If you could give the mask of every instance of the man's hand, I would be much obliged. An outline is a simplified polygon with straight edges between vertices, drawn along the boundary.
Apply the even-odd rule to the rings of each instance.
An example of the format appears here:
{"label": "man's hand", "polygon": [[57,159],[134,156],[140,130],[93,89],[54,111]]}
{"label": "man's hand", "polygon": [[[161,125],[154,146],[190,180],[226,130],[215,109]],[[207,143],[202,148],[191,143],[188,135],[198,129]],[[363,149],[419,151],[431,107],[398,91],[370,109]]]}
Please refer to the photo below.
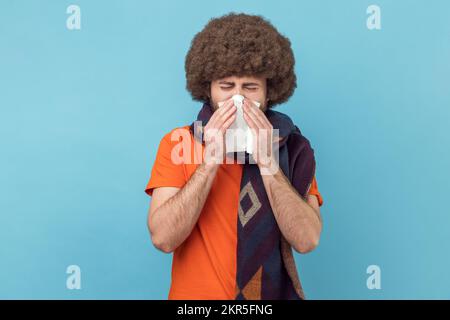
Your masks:
{"label": "man's hand", "polygon": [[319,206],[315,196],[308,196],[307,201],[304,201],[291,184],[284,174],[279,168],[273,148],[273,127],[263,112],[255,105],[246,99],[244,101],[244,118],[253,132],[253,157],[259,167],[265,188],[276,220],[282,233],[286,239],[293,247],[297,252],[306,253],[312,250],[318,245],[322,226]]}
{"label": "man's hand", "polygon": [[278,167],[277,166],[276,158],[274,154],[273,145],[273,127],[261,109],[252,102],[247,99],[244,99],[243,106],[244,114],[244,118],[251,130],[253,135],[253,153],[252,155],[256,163],[259,167],[261,171],[261,174],[276,173]]}
{"label": "man's hand", "polygon": [[208,165],[217,165],[223,163],[226,154],[225,147],[225,138],[224,138],[226,131],[236,118],[236,106],[235,108],[232,98],[214,112],[204,129],[205,149],[205,163]]}
{"label": "man's hand", "polygon": [[167,253],[172,252],[186,240],[197,222],[211,188],[218,169],[219,164],[222,163],[225,155],[224,140],[224,135],[227,129],[235,119],[236,108],[231,100],[225,104],[214,112],[204,129],[206,150],[210,155],[205,156],[206,160],[201,164],[183,187],[184,188],[163,187],[154,189],[151,205],[148,217],[148,225],[151,235],[153,244],[162,251]]}

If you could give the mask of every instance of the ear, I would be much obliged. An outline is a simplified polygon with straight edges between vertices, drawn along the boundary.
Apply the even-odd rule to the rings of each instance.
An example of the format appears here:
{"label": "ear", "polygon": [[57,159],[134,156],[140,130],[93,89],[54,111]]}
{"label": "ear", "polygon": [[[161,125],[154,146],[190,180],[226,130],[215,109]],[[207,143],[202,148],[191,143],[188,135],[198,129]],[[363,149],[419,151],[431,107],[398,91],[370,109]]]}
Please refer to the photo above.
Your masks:
{"label": "ear", "polygon": [[204,93],[210,101],[211,97],[211,82],[208,82],[206,85]]}

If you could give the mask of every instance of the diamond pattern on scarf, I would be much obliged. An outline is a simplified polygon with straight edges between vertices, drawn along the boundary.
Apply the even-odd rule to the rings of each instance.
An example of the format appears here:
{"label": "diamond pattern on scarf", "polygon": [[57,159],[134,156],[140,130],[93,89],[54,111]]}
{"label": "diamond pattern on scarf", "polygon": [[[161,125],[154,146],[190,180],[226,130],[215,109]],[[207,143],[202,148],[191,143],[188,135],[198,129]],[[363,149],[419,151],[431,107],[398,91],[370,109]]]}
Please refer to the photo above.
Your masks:
{"label": "diamond pattern on scarf", "polygon": [[[256,194],[250,180],[240,192],[239,214],[239,218],[243,228],[247,223],[256,213],[261,207],[261,204]],[[249,198],[251,206],[247,210],[245,205],[246,195]]]}

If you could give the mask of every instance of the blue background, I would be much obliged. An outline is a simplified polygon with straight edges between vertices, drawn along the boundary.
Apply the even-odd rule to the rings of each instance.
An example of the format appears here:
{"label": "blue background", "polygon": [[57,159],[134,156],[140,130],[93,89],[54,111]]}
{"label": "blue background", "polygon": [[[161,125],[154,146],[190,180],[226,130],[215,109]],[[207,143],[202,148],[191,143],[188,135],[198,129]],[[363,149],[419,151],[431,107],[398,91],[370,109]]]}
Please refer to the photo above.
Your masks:
{"label": "blue background", "polygon": [[[324,225],[320,246],[313,253],[295,256],[308,299],[450,298],[450,215],[446,204],[450,178],[449,126],[450,122],[450,1],[260,1],[33,1],[1,0],[0,11],[0,298],[105,299],[109,298],[166,299],[170,283],[171,257],[152,248],[146,224],[146,217],[150,199],[144,192],[160,138],[172,128],[191,123],[202,104],[192,101],[185,88],[184,58],[193,37],[210,19],[232,11],[263,15],[291,40],[296,59],[298,87],[293,97],[277,109],[290,115],[310,140],[316,152],[318,185],[325,201],[322,210]],[[371,3],[381,6],[382,30],[369,31],[366,26],[366,9]],[[71,3],[81,7],[81,30],[70,31],[66,27],[66,9]],[[72,264],[80,265],[82,290],[68,290],[66,268]],[[366,268],[373,263],[381,268],[381,290],[368,290]]]}

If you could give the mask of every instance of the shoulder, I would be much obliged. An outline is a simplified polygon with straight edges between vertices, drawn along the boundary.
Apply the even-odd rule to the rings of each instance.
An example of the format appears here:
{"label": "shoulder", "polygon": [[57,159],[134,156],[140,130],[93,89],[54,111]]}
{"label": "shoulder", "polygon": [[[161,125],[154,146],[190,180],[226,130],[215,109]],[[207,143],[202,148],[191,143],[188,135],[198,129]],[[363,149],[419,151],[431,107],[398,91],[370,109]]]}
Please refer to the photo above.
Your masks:
{"label": "shoulder", "polygon": [[173,145],[181,141],[182,140],[191,136],[190,127],[189,125],[184,125],[186,126],[177,127],[164,134],[161,140],[161,144],[169,145]]}
{"label": "shoulder", "polygon": [[289,153],[296,157],[302,154],[310,157],[314,157],[314,151],[308,138],[304,136],[300,130],[297,126],[294,126],[295,128],[288,137],[286,142],[288,147]]}
{"label": "shoulder", "polygon": [[301,134],[300,130],[296,126],[296,130],[289,135],[286,142],[287,146],[289,163],[289,177],[293,186],[297,189],[299,193],[305,196],[308,188],[315,174],[316,165],[314,151],[308,139]]}

